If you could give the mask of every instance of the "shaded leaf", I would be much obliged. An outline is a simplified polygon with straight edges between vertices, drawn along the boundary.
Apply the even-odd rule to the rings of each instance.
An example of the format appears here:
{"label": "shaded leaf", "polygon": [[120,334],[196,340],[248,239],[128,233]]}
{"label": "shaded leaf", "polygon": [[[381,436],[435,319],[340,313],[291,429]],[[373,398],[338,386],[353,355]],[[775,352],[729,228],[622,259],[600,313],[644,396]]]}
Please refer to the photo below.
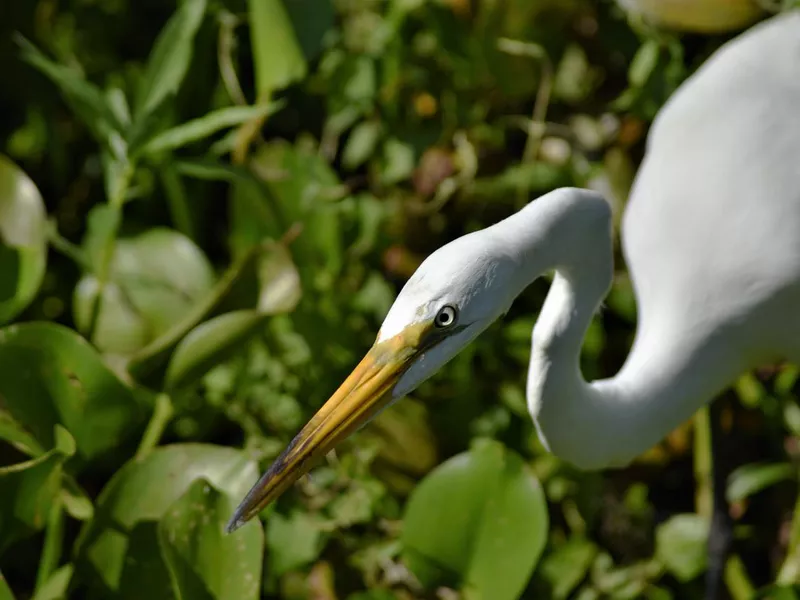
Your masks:
{"label": "shaded leaf", "polygon": [[[197,479],[202,479],[227,496],[232,504],[248,491],[257,478],[256,465],[241,452],[229,448],[199,444],[182,444],[157,448],[143,459],[128,461],[112,478],[97,498],[95,518],[83,527],[77,543],[77,567],[83,578],[104,597],[139,599],[144,598],[173,598],[172,581],[159,549],[158,522]],[[244,527],[258,527],[257,523]]]}
{"label": "shaded leaf", "polygon": [[30,304],[38,291],[45,273],[47,254],[46,211],[41,195],[32,180],[18,167],[4,155],[0,155],[0,323],[8,321],[17,315]]}
{"label": "shaded leaf", "polygon": [[402,536],[405,555],[416,575],[429,585],[447,573],[457,574],[462,588],[472,589],[482,597],[497,600],[515,600],[526,584],[544,548],[548,529],[548,517],[544,494],[536,478],[529,472],[520,458],[500,444],[492,441],[477,445],[468,452],[455,456],[432,471],[413,492],[407,505]]}
{"label": "shaded leaf", "polygon": [[17,35],[17,41],[22,50],[22,58],[41,72],[56,84],[64,98],[74,113],[89,129],[100,144],[110,149],[123,143],[124,128],[115,117],[103,92],[93,84],[85,80],[83,76],[72,69],[52,61],[27,40]]}
{"label": "shaded leaf", "polygon": [[159,540],[171,577],[176,597],[187,600],[207,598],[217,600],[259,599],[263,546],[263,531],[259,523],[246,527],[232,535],[225,535],[224,526],[235,506],[231,498],[220,492],[203,479],[197,479],[179,499],[173,503],[159,523]]}
{"label": "shaded leaf", "polygon": [[49,451],[34,459],[0,468],[0,488],[3,492],[0,496],[0,553],[18,539],[44,528],[52,505],[59,494],[61,483],[63,462],[75,454],[75,441],[66,429],[56,424],[54,431],[55,446]]}
{"label": "shaded leaf", "polygon": [[142,396],[127,387],[108,369],[95,349],[72,330],[57,324],[42,322],[33,322],[17,325],[12,325],[0,330],[0,394],[10,415],[28,430],[43,447],[52,447],[55,442],[53,436],[54,426],[60,424],[67,428],[75,439],[79,456],[85,459],[92,459],[119,445],[122,440],[144,422],[147,412]]}
{"label": "shaded leaf", "polygon": [[167,98],[177,93],[182,83],[189,66],[193,52],[193,42],[206,10],[206,0],[184,0],[160,33],[151,52],[136,105],[136,120],[140,122],[150,113],[154,112]]}

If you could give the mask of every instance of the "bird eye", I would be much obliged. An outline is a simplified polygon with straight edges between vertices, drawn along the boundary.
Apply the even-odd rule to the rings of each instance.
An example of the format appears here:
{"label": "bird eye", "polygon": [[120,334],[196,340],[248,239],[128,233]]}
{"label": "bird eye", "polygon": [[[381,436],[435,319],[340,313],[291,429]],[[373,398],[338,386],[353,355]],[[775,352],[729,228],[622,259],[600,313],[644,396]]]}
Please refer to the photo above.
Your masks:
{"label": "bird eye", "polygon": [[445,306],[441,308],[434,318],[434,325],[439,328],[446,328],[455,324],[457,317],[457,311],[455,307],[446,304]]}

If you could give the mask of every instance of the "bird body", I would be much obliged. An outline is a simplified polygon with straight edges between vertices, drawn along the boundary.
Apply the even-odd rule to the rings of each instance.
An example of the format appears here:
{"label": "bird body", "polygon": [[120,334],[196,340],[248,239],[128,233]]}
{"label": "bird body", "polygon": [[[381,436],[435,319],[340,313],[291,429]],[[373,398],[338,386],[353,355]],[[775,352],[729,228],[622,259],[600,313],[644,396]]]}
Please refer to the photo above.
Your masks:
{"label": "bird body", "polygon": [[749,368],[783,359],[800,362],[800,10],[767,20],[719,49],[673,96],[659,114],[649,134],[644,161],[632,188],[622,227],[623,250],[637,302],[637,331],[631,352],[617,376],[588,383],[580,373],[579,356],[586,330],[611,286],[614,268],[611,208],[596,192],[566,187],[546,194],[497,224],[454,240],[429,256],[406,283],[386,317],[372,349],[249,493],[231,520],[229,531],[238,527],[286,489],[319,457],[389,404],[414,390],[505,312],[529,283],[549,270],[556,274],[533,331],[527,390],[529,408],[542,440],[555,454],[577,466],[590,469],[624,465],[658,441]]}

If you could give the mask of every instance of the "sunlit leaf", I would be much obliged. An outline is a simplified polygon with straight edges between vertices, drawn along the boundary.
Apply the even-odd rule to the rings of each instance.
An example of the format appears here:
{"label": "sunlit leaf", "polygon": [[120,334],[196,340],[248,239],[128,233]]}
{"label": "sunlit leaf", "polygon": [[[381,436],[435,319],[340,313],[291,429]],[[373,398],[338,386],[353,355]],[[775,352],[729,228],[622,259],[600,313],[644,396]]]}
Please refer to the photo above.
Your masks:
{"label": "sunlit leaf", "polygon": [[773,463],[771,464],[749,464],[741,466],[729,475],[726,493],[727,500],[732,503],[742,500],[780,482],[792,479],[797,471],[790,463]]}
{"label": "sunlit leaf", "polygon": [[176,94],[182,83],[192,58],[194,39],[206,10],[206,0],[184,0],[159,34],[149,58],[136,104],[136,120],[140,121],[155,110],[169,97]]}
{"label": "sunlit leaf", "polygon": [[243,600],[259,598],[263,548],[263,529],[257,524],[243,528],[234,535],[226,535],[223,528],[235,507],[234,502],[203,479],[197,479],[180,498],[173,503],[159,523],[159,541],[171,577],[176,598],[187,600],[199,600],[206,598],[216,600]]}
{"label": "sunlit leaf", "polygon": [[[136,237],[117,240],[111,266],[111,280],[105,287],[93,341],[103,351],[126,355],[135,352],[172,327],[211,291],[214,281],[213,269],[202,251],[189,238],[175,231],[155,227]],[[96,277],[90,274],[84,276],[77,286],[73,311],[78,328],[88,328],[94,298],[99,289]]]}
{"label": "sunlit leaf", "polygon": [[272,315],[289,312],[297,306],[302,294],[300,276],[289,252],[282,244],[271,244],[264,252],[259,262],[259,282],[260,288],[257,308],[259,313],[267,315]]}
{"label": "sunlit leaf", "polygon": [[355,169],[360,166],[375,154],[377,146],[381,133],[381,126],[380,122],[374,121],[364,121],[353,128],[353,129],[344,148],[342,156],[342,165],[348,169]]}
{"label": "sunlit leaf", "polygon": [[686,582],[695,578],[705,571],[707,563],[707,557],[706,546],[709,529],[708,521],[702,516],[695,514],[681,514],[673,517],[659,526],[656,531],[656,556],[664,565],[679,581]]}
{"label": "sunlit leaf", "polygon": [[266,116],[275,112],[282,105],[278,103],[273,103],[254,106],[235,106],[218,109],[198,118],[186,122],[160,133],[146,143],[141,150],[141,154],[153,154],[169,150],[173,150],[194,142],[204,139],[222,129],[238,125],[250,120]]}
{"label": "sunlit leaf", "polygon": [[94,458],[117,446],[143,423],[148,412],[141,396],[122,384],[103,362],[96,350],[75,332],[63,326],[44,322],[32,322],[4,327],[0,332],[0,394],[9,413],[44,447],[52,447],[55,442],[53,436],[54,426],[60,424],[67,428],[75,439],[79,456],[85,459]]}
{"label": "sunlit leaf", "polygon": [[32,600],[67,600],[68,596],[68,588],[74,572],[74,566],[71,564],[66,564],[61,567],[52,573],[45,583],[38,589]]}
{"label": "sunlit leaf", "polygon": [[54,432],[55,446],[49,451],[34,459],[0,468],[0,488],[3,492],[0,496],[0,553],[16,540],[44,527],[51,508],[59,493],[61,483],[63,462],[75,454],[75,442],[71,435],[62,427],[55,425]]}
{"label": "sunlit leaf", "polygon": [[44,453],[44,449],[34,436],[29,433],[23,426],[12,418],[10,414],[3,410],[0,410],[0,439],[9,443],[19,451],[31,457],[37,457]]}
{"label": "sunlit leaf", "polygon": [[402,538],[405,554],[416,574],[428,585],[455,575],[459,587],[474,590],[482,597],[497,600],[516,600],[526,584],[543,550],[547,538],[548,520],[545,496],[536,478],[531,474],[518,456],[497,442],[485,442],[447,461],[432,471],[416,488],[409,499],[404,520]]}
{"label": "sunlit leaf", "polygon": [[317,557],[321,549],[321,523],[311,515],[298,511],[286,518],[279,513],[273,513],[268,520],[266,530],[266,542],[268,550],[267,559],[267,566],[270,576],[277,577],[287,572],[304,566],[314,561]]}
{"label": "sunlit leaf", "polygon": [[5,156],[0,155],[0,323],[10,320],[22,311],[33,299],[38,291],[45,273],[47,254],[46,215],[44,203],[38,190],[33,182],[27,175]]}
{"label": "sunlit leaf", "polygon": [[593,560],[597,554],[597,548],[595,544],[581,537],[574,537],[561,546],[554,552],[545,557],[542,561],[538,571],[541,575],[550,584],[553,600],[565,599],[586,576]]}
{"label": "sunlit leaf", "polygon": [[[232,504],[237,503],[257,479],[256,465],[238,450],[210,445],[184,444],[158,448],[141,460],[132,460],[118,470],[97,498],[95,518],[84,526],[77,544],[78,560],[76,565],[82,578],[105,597],[119,599],[174,598],[172,579],[160,552],[158,523],[197,480],[202,479],[226,496]],[[258,522],[244,527],[259,527]]]}
{"label": "sunlit leaf", "polygon": [[304,77],[307,69],[307,64],[282,0],[248,0],[253,62],[255,73],[257,97],[261,100],[267,99],[275,92]]}

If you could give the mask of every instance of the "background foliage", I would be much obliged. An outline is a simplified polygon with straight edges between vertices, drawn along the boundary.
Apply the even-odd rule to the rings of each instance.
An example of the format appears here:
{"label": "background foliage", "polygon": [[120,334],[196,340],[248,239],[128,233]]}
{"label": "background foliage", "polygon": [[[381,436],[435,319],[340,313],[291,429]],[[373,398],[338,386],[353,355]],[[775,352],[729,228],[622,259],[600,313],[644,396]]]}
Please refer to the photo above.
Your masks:
{"label": "background foliage", "polygon": [[[456,236],[494,222],[555,186],[580,185],[602,190],[620,215],[652,118],[673,90],[730,35],[673,35],[628,18],[614,3],[585,0],[182,0],[37,0],[0,6],[0,322],[0,598],[296,598],[367,600],[422,598],[700,598],[711,500],[707,410],[625,470],[581,474],[545,452],[537,440],[523,399],[529,335],[548,282],[531,285],[509,313],[433,379],[355,436],[250,525],[230,537],[221,531],[236,502],[368,348],[397,290],[425,255]],[[732,597],[793,598],[800,573],[800,510],[796,509],[800,424],[795,368],[777,367],[746,376],[719,403],[729,453],[717,459],[736,466],[727,489],[736,541],[724,575]],[[635,309],[621,256],[614,290],[589,332],[583,354],[584,374],[591,378],[613,374],[622,363],[632,337]]]}

